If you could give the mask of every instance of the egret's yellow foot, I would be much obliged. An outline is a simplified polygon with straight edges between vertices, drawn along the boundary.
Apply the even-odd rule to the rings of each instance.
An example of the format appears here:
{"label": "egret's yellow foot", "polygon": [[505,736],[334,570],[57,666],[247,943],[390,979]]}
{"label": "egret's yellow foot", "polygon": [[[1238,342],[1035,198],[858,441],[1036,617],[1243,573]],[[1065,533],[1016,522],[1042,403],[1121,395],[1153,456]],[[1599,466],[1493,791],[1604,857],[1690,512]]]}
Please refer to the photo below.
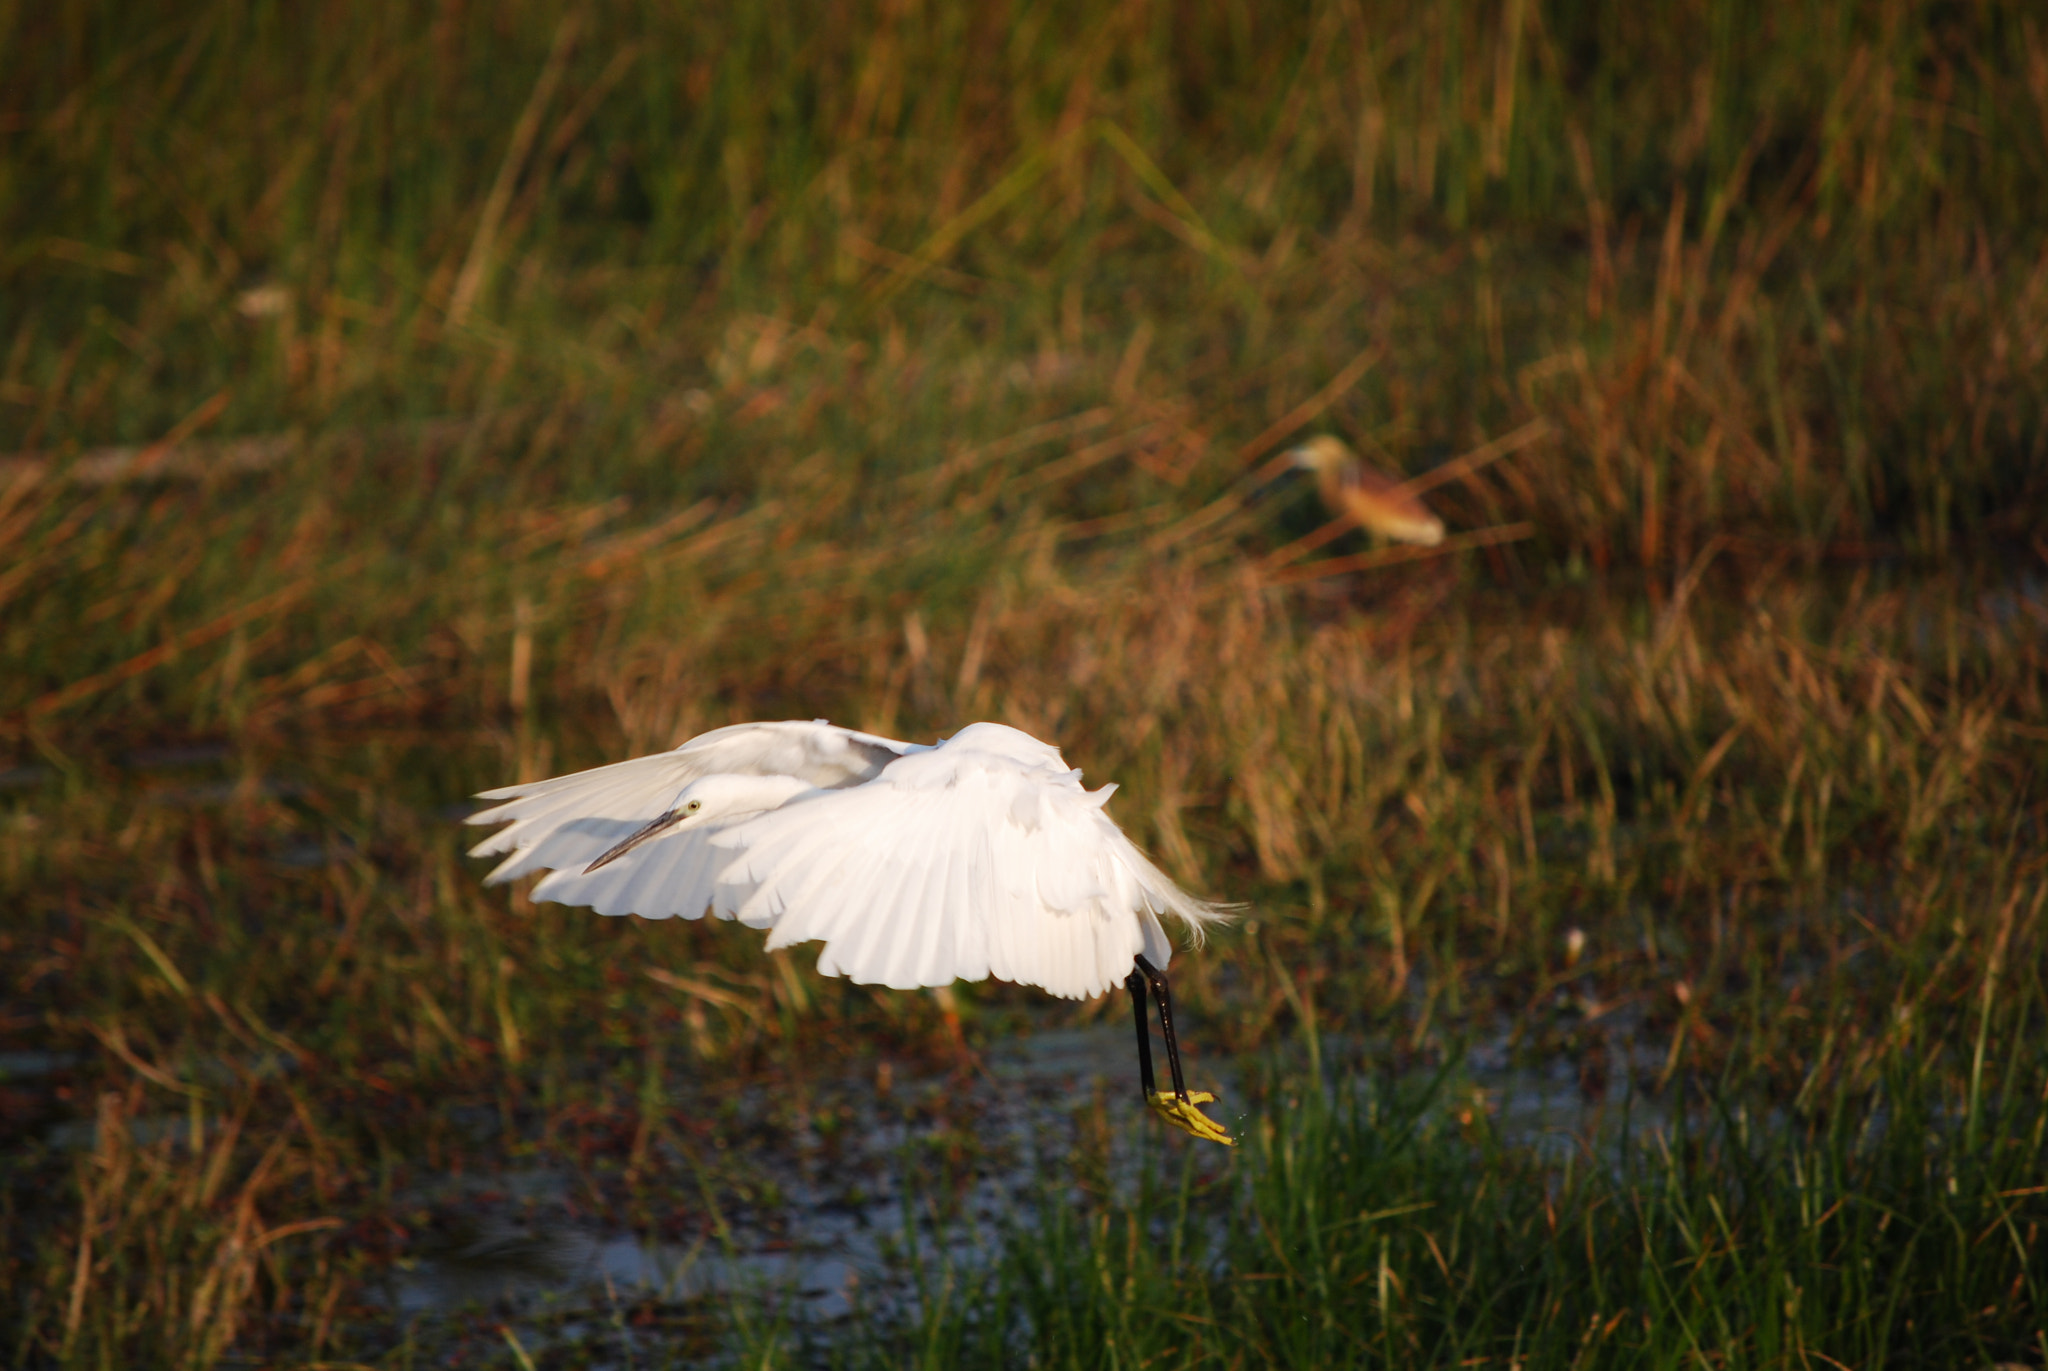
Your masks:
{"label": "egret's yellow foot", "polygon": [[1235,1140],[1222,1126],[1202,1112],[1197,1106],[1216,1101],[1216,1095],[1206,1091],[1190,1091],[1185,1098],[1170,1091],[1155,1091],[1146,1098],[1149,1106],[1163,1121],[1195,1137],[1235,1147]]}

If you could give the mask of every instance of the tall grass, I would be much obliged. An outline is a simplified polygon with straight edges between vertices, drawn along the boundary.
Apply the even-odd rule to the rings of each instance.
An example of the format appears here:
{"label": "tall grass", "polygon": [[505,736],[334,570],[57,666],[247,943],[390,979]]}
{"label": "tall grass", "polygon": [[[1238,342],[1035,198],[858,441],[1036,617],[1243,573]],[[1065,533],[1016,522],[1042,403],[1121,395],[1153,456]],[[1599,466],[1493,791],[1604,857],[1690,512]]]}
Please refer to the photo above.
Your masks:
{"label": "tall grass", "polygon": [[[1465,6],[632,8],[23,7],[0,30],[0,760],[7,1043],[79,1053],[78,1066],[0,1095],[11,1128],[0,1260],[17,1361],[208,1363],[233,1345],[321,1357],[348,1345],[352,1281],[405,1252],[404,1178],[528,1149],[585,1162],[612,1213],[683,1212],[749,1176],[742,1159],[672,1176],[661,1141],[692,1130],[664,1083],[748,1074],[799,1087],[849,1042],[920,1051],[937,1020],[923,1000],[857,992],[726,928],[643,929],[481,892],[434,815],[479,786],[588,764],[739,718],[803,715],[928,737],[987,716],[1038,731],[1119,792],[1117,816],[1192,884],[1257,906],[1243,930],[1174,968],[1204,1046],[1249,1051],[1316,1020],[1374,1033],[1390,1070],[1438,1063],[1458,1035],[1503,1029],[1524,1057],[1578,1061],[1585,1093],[1702,1090],[1755,1111],[1841,1096],[1820,1134],[1700,1126],[1661,1174],[1559,1178],[1508,1152],[1437,1136],[1343,1181],[1364,1137],[1344,1110],[1279,1118],[1273,1138],[1329,1165],[1344,1198],[1455,1162],[1493,1178],[1465,1230],[1491,1273],[1544,1198],[1649,1274],[1699,1257],[1621,1225],[1631,1193],[1706,1244],[1689,1206],[1710,1197],[1769,1250],[1827,1254],[1772,1218],[1794,1156],[1924,1226],[1990,1223],[1988,1170],[1945,1198],[1844,1141],[1923,1059],[1913,1110],[1982,1147],[2027,1137],[2039,990],[1989,991],[2039,963],[2044,386],[2048,371],[2048,31],[2025,4],[1636,7],[1506,0]],[[1324,517],[1272,459],[1320,427],[1394,470],[1445,469],[1446,550],[1407,562],[1347,540],[1307,552]],[[2015,1296],[1911,1336],[1784,1319],[1784,1338],[1948,1357],[1958,1327],[2006,1350],[2038,1306]],[[1177,1300],[1223,1301],[1249,1349],[1282,1300],[1071,1230]],[[1510,1323],[1569,1360],[1595,1306],[1543,1304],[1591,1276],[1562,1243]],[[1974,1228],[1969,1248],[1914,1247],[1890,1292],[1947,1252],[1959,1292],[2020,1270]],[[1389,1236],[1388,1300],[1427,1277],[1423,1226]],[[1605,1080],[1609,1034],[1663,1053],[1649,1080]],[[1411,1308],[1373,1355],[1453,1345]],[[996,1030],[1021,999],[993,986],[963,997],[973,1031]],[[1379,1220],[1344,1232],[1344,1272],[1378,1271]],[[1253,1187],[1232,1222],[1279,1221],[1295,1192]],[[178,777],[147,756],[194,740],[228,746]],[[84,1158],[46,1141],[112,1101]],[[1692,1309],[1639,1283],[1599,1312]],[[481,1154],[451,1101],[510,1125]],[[1210,1256],[1253,1262],[1250,1228]]]}

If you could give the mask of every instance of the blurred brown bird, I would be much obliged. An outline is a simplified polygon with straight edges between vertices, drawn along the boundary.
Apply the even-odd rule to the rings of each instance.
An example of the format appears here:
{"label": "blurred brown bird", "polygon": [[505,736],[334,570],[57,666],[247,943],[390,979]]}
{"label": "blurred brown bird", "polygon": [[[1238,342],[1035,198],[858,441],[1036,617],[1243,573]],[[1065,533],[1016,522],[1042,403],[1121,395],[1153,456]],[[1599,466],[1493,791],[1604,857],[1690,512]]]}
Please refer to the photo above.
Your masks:
{"label": "blurred brown bird", "polygon": [[1315,473],[1321,497],[1332,512],[1388,539],[1425,546],[1439,545],[1446,533],[1442,521],[1396,480],[1368,466],[1338,438],[1321,434],[1287,454],[1295,465]]}

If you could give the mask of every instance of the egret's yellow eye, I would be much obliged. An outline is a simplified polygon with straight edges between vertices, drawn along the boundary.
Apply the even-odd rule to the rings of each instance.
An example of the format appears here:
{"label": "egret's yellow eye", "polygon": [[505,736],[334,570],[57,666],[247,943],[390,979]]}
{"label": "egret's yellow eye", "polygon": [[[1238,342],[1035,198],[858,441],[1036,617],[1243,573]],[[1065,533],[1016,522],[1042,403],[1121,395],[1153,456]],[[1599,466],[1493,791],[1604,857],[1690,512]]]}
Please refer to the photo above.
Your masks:
{"label": "egret's yellow eye", "polygon": [[696,799],[692,799],[684,807],[686,813],[694,813],[701,809],[702,805],[701,800]]}

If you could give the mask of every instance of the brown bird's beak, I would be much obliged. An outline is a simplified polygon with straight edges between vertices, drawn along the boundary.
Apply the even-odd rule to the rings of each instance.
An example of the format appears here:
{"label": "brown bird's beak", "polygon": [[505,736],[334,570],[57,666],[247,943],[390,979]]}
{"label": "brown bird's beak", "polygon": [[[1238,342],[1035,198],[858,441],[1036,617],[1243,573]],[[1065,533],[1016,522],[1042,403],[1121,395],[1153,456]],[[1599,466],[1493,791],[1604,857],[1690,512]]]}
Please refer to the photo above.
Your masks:
{"label": "brown bird's beak", "polygon": [[611,863],[647,840],[659,836],[674,827],[686,815],[683,809],[672,809],[636,831],[601,855],[586,867],[584,874],[589,874]]}

